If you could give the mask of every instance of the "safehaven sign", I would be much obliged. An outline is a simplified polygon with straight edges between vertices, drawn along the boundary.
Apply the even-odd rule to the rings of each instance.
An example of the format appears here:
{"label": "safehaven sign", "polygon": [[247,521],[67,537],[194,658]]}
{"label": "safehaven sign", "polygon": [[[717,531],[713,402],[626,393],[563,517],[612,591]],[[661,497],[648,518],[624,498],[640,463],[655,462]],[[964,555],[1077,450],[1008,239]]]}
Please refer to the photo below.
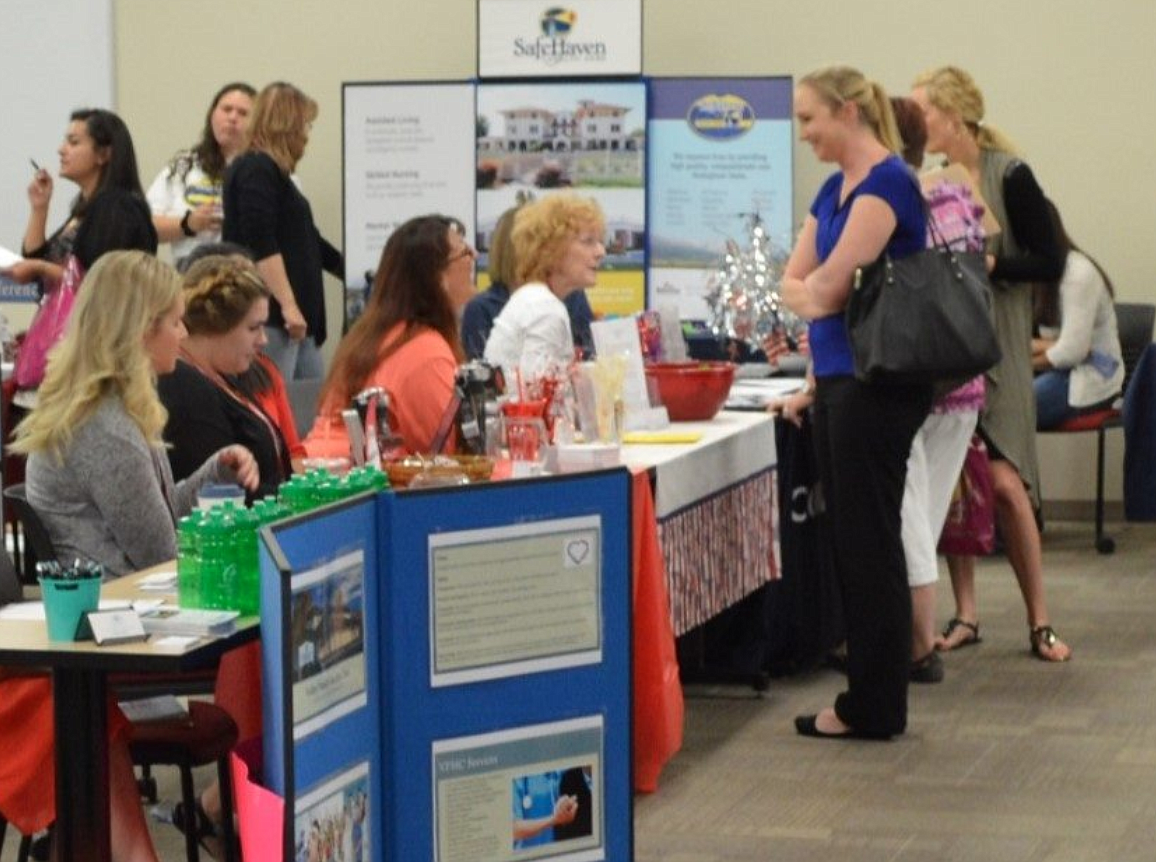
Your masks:
{"label": "safehaven sign", "polygon": [[479,78],[566,77],[640,75],[642,70],[641,53],[642,0],[478,0]]}

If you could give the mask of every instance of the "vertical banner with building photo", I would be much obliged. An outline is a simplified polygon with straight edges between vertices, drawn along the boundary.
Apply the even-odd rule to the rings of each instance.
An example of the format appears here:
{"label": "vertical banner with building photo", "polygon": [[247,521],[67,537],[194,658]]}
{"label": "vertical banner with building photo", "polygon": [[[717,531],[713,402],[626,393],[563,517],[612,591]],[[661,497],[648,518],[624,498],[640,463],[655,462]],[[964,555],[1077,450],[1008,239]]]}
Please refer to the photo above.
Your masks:
{"label": "vertical banner with building photo", "polygon": [[616,76],[640,75],[642,70],[642,1],[637,0],[478,0],[478,73],[481,78],[518,78]]}
{"label": "vertical banner with building photo", "polygon": [[790,77],[758,78],[652,79],[650,83],[649,162],[649,304],[677,304],[683,319],[709,318],[705,295],[710,278],[725,252],[728,239],[745,248],[750,214],[757,213],[767,228],[774,252],[788,254],[792,237],[792,83]]}
{"label": "vertical banner with building photo", "polygon": [[477,96],[477,221],[480,274],[485,272],[489,238],[501,214],[508,208],[562,189],[595,198],[605,214],[607,255],[595,287],[586,291],[597,314],[633,314],[645,307],[646,163],[646,85],[641,82],[550,82],[532,84],[479,84]]}
{"label": "vertical banner with building photo", "polygon": [[436,212],[460,219],[472,236],[474,199],[473,145],[475,89],[473,83],[351,83],[343,86],[343,186],[347,324],[360,314],[366,294],[367,276],[376,270],[386,240],[395,228],[412,217]]}

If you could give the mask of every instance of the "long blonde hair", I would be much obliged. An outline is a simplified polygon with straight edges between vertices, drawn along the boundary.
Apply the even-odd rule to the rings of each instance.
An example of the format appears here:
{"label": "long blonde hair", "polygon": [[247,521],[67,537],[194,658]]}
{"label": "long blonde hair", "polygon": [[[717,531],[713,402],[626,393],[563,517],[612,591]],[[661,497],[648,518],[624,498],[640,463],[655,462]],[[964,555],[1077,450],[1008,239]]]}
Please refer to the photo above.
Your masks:
{"label": "long blonde hair", "polygon": [[49,355],[45,377],[39,389],[36,408],[17,426],[12,450],[26,454],[45,451],[61,462],[77,428],[90,418],[105,397],[116,396],[149,443],[159,446],[167,415],[156,393],[155,374],[144,344],[145,337],[177,303],[181,288],[180,278],[170,266],[140,251],[111,251],[99,258],[82,282],[65,335]]}
{"label": "long blonde hair", "polygon": [[971,75],[961,68],[953,66],[945,66],[926,71],[917,76],[912,86],[924,88],[929,102],[941,111],[957,117],[975,138],[979,148],[1019,155],[1018,149],[1007,135],[984,121],[985,112],[984,97]]}
{"label": "long blonde hair", "polygon": [[847,103],[854,103],[858,108],[860,118],[872,131],[877,140],[894,153],[902,153],[902,144],[889,98],[881,85],[866,78],[859,70],[845,66],[830,66],[810,73],[802,78],[799,83],[810,87],[822,101],[834,110]]}

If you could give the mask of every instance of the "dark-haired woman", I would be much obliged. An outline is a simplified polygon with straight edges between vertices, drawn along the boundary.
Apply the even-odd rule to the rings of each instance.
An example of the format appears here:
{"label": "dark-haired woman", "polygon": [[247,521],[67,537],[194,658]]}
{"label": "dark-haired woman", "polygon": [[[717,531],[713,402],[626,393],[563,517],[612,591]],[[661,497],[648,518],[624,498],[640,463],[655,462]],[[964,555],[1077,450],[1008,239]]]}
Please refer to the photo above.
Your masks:
{"label": "dark-haired woman", "polygon": [[1044,430],[1054,428],[1069,418],[1107,406],[1120,394],[1124,376],[1123,360],[1113,300],[1112,282],[1097,262],[1078,248],[1067,234],[1055,205],[1049,201],[1047,205],[1061,246],[1066,252],[1065,268],[1061,280],[1037,286],[1036,320],[1040,335],[1032,341],[1033,365],[1038,373],[1033,382],[1037,408],[1037,429]]}
{"label": "dark-haired woman", "polygon": [[[38,169],[28,190],[31,211],[21,248],[25,259],[0,273],[21,283],[39,282],[42,298],[59,289],[71,254],[75,259],[71,281],[74,288],[100,256],[109,250],[138,250],[155,254],[158,241],[139,180],[136,157],[131,136],[123,121],[114,113],[101,109],[80,109],[73,112],[59,151],[61,176],[75,183],[80,188],[65,223],[48,236],[47,217],[54,183],[47,169]],[[13,403],[29,408],[34,402],[33,392],[43,376],[43,356],[37,363],[18,362],[16,376],[19,389]]]}
{"label": "dark-haired woman", "polygon": [[192,148],[178,152],[161,171],[148,189],[147,198],[153,214],[153,220],[160,242],[171,242],[174,261],[180,261],[199,245],[220,240],[222,213],[222,186],[225,168],[245,147],[246,128],[256,90],[245,82],[232,82],[221,88],[215,95],[207,112],[200,140]]}
{"label": "dark-haired woman", "polygon": [[389,396],[391,426],[411,452],[428,453],[451,398],[456,367],[463,359],[456,316],[473,294],[473,265],[476,254],[464,239],[464,227],[454,219],[433,215],[411,219],[396,230],[385,245],[367,307],[339,345],[321,394],[319,415],[304,444],[312,457],[349,457],[351,446],[340,415],[354,394],[369,386],[382,387]]}

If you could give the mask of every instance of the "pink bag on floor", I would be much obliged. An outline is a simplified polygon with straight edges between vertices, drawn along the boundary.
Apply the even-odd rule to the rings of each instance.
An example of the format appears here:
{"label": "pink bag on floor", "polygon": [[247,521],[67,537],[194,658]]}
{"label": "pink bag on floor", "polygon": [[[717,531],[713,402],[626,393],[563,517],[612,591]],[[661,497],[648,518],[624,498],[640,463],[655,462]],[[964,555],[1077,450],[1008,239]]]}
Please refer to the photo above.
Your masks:
{"label": "pink bag on floor", "polygon": [[69,255],[66,259],[62,278],[49,289],[42,299],[15,358],[14,376],[18,389],[35,389],[42,383],[46,367],[48,353],[60,339],[71,314],[77,291],[83,279],[84,271],[75,255]]}
{"label": "pink bag on floor", "polygon": [[962,472],[953,495],[937,549],[943,554],[979,556],[990,554],[994,546],[994,494],[986,446],[979,435],[973,435],[967,451]]}

